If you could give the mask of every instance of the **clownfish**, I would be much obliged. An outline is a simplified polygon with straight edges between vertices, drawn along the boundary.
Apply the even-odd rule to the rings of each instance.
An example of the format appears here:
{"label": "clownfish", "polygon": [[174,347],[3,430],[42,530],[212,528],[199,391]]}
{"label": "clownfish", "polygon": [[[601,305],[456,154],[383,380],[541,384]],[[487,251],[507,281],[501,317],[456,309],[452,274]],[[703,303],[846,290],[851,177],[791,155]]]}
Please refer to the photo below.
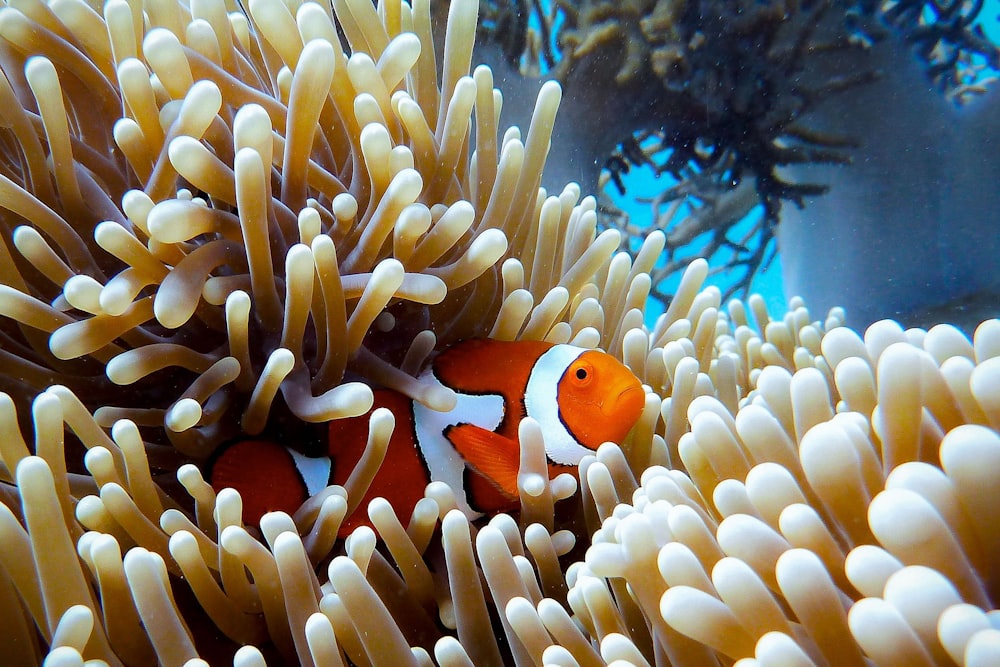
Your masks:
{"label": "clownfish", "polygon": [[[377,496],[388,500],[401,518],[409,515],[430,481],[446,482],[454,491],[459,508],[472,518],[514,509],[518,506],[517,478],[520,459],[518,428],[522,419],[529,416],[539,423],[545,443],[550,479],[563,472],[574,474],[581,459],[607,441],[621,442],[637,421],[645,403],[645,391],[633,373],[613,357],[601,351],[537,341],[506,342],[487,339],[471,339],[453,345],[439,354],[420,378],[453,390],[458,398],[452,410],[437,412],[393,390],[374,390],[374,408],[389,408],[396,420],[383,463],[358,507],[363,510]],[[256,525],[264,513],[277,510],[293,513],[306,499],[332,484],[344,484],[364,453],[371,410],[363,416],[331,421],[328,430],[328,456],[308,457],[291,448],[266,440],[241,440],[223,450],[212,464],[209,478],[216,491],[230,486],[240,492],[244,505],[244,523]],[[356,526],[369,524],[365,511],[356,511],[341,525],[340,536],[347,536]]]}

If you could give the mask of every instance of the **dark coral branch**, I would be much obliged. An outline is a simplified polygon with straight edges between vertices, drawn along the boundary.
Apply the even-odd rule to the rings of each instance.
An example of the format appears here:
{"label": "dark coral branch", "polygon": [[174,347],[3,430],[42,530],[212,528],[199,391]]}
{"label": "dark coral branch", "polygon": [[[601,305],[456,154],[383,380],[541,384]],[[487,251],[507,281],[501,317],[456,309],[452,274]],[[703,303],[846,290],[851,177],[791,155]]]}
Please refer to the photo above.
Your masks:
{"label": "dark coral branch", "polygon": [[[572,72],[602,72],[597,94],[629,104],[628,86],[649,89],[651,104],[646,110],[626,109],[634,124],[626,129],[616,118],[614,131],[625,131],[612,154],[593,157],[605,167],[605,181],[624,194],[624,176],[637,167],[650,167],[657,176],[667,173],[683,185],[667,188],[657,197],[658,205],[684,197],[691,199],[692,218],[683,224],[653,220],[656,228],[674,224],[687,230],[679,238],[691,239],[711,229],[726,230],[740,220],[714,220],[712,201],[752,179],[766,220],[749,246],[770,247],[783,203],[799,206],[828,190],[822,183],[791,181],[781,175],[783,167],[808,164],[848,164],[857,140],[809,126],[807,114],[822,108],[828,99],[857,89],[891,73],[880,73],[866,63],[869,47],[892,32],[901,33],[924,65],[931,82],[959,103],[983,91],[984,66],[1000,67],[1000,51],[984,35],[979,23],[984,0],[685,0],[560,0],[547,4],[539,0],[490,0],[490,12],[508,19],[494,19],[485,37],[500,41],[508,58],[521,60],[521,71],[539,71],[538,57],[551,67],[549,49],[554,41],[560,54],[551,75],[569,87]],[[763,249],[753,259],[733,265],[760,268]],[[498,32],[500,26],[514,23],[520,31]],[[692,249],[692,256],[702,256],[706,249]],[[740,282],[744,290],[753,275]]]}

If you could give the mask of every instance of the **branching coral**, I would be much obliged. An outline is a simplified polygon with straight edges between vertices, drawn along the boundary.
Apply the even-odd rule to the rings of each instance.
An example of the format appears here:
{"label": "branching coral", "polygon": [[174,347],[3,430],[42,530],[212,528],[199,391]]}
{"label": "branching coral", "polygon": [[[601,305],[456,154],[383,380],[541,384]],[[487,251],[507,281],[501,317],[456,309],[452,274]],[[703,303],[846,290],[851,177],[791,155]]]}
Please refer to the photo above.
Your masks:
{"label": "branching coral", "polygon": [[[601,224],[637,239],[653,228],[666,232],[669,257],[654,280],[653,295],[666,303],[670,296],[658,288],[662,276],[676,275],[698,256],[740,271],[727,295],[738,293],[745,297],[751,281],[775,253],[774,232],[782,202],[791,201],[800,207],[806,198],[826,191],[822,182],[787,178],[787,165],[848,162],[851,137],[818,130],[802,118],[836,94],[871,80],[876,72],[866,63],[864,44],[851,38],[843,4],[834,2],[780,3],[667,2],[559,2],[546,12],[539,7],[532,8],[543,33],[560,48],[557,60],[532,28],[525,31],[521,72],[530,77],[539,58],[551,69],[547,75],[563,83],[572,109],[589,109],[604,123],[599,129],[578,118],[561,131],[575,151],[565,151],[561,175],[606,187],[612,182],[624,193],[623,175],[635,167],[650,168],[655,175],[669,174],[676,187],[668,187],[653,199],[651,222],[640,216],[637,224],[608,201],[602,202]],[[503,3],[488,3],[491,25],[506,25],[527,13]],[[763,204],[763,216],[748,234],[735,228],[757,204]],[[504,55],[511,56],[507,35],[499,39]],[[590,82],[605,80],[614,92]]]}
{"label": "branching coral", "polygon": [[896,0],[883,3],[880,9],[889,24],[902,31],[908,42],[912,44],[923,62],[927,64],[928,74],[937,86],[951,97],[963,102],[970,98],[983,93],[974,62],[979,59],[994,69],[1000,64],[1000,56],[995,45],[986,37],[981,22],[989,18],[983,14],[985,2],[942,3],[936,0]]}
{"label": "branching coral", "polygon": [[[670,256],[663,273],[676,274],[697,256],[734,270],[730,291],[745,298],[753,278],[776,253],[775,231],[782,219],[817,221],[823,230],[837,224],[825,211],[798,211],[807,203],[824,202],[831,187],[844,189],[854,163],[864,164],[883,151],[899,162],[904,154],[884,131],[866,132],[870,94],[898,103],[883,105],[896,125],[903,127],[909,111],[922,104],[928,77],[941,92],[931,95],[964,104],[985,97],[1000,50],[985,37],[980,23],[994,19],[980,2],[893,1],[717,2],[713,0],[612,2],[567,0],[527,5],[499,0],[487,3],[493,26],[520,25],[495,38],[507,61],[521,64],[520,71],[531,78],[545,65],[548,75],[564,83],[572,108],[595,109],[603,124],[598,128],[581,119],[565,130],[575,150],[566,152],[568,177],[624,191],[624,175],[638,167],[656,176],[669,174],[668,185],[633,189],[629,194],[652,203],[651,215],[619,211],[607,201],[601,223],[640,235],[653,227],[667,232]],[[962,130],[978,138],[992,129],[956,112],[947,117],[945,131]],[[899,134],[907,140],[914,133],[940,134],[933,116]],[[760,203],[763,212],[748,233],[740,223]],[[944,140],[933,159],[944,162],[954,152],[951,140]],[[888,192],[900,191],[915,176],[895,179]],[[836,302],[810,291],[811,302],[826,307]],[[927,176],[920,189],[937,188],[938,177]],[[933,225],[936,213],[910,225]],[[968,206],[960,200],[939,205],[947,209]],[[923,76],[910,77],[909,69],[925,69]],[[790,294],[808,289],[797,281]],[[856,321],[863,326],[875,320],[862,316]],[[895,315],[888,308],[876,318]]]}
{"label": "branching coral", "polygon": [[[476,3],[453,2],[438,80],[427,4],[346,0],[333,6],[254,0],[245,14],[216,2],[137,4],[110,1],[101,15],[73,0],[46,5],[23,3],[0,10],[4,132],[0,307],[4,372],[0,399],[0,650],[9,664],[311,665],[702,664],[795,655],[801,664],[835,662],[840,655],[891,665],[899,649],[919,659],[974,664],[995,654],[996,541],[1000,324],[987,321],[971,342],[952,327],[907,331],[883,322],[859,338],[836,311],[819,323],[798,302],[782,320],[772,320],[759,299],[733,303],[723,312],[718,289],[701,289],[709,267],[692,262],[670,307],[651,330],[642,325],[652,269],[667,240],[651,233],[633,258],[618,252],[618,232],[597,233],[596,202],[571,184],[554,197],[538,187],[559,94],[554,84],[543,88],[525,140],[514,128],[496,140],[499,96],[485,67],[469,73]],[[562,341],[606,349],[623,360],[648,387],[642,418],[624,442],[606,444],[582,463],[579,489],[569,476],[549,481],[541,432],[530,418],[520,424],[519,512],[471,525],[446,484],[431,484],[409,518],[377,500],[366,509],[372,524],[336,541],[343,517],[366,491],[355,480],[312,496],[294,515],[268,513],[257,530],[242,526],[242,498],[230,489],[215,493],[196,465],[230,435],[264,430],[307,448],[301,421],[322,421],[366,409],[371,384],[394,387],[433,406],[450,400],[414,380],[432,350],[467,336]],[[369,426],[369,452],[383,452],[393,429],[377,410]]]}

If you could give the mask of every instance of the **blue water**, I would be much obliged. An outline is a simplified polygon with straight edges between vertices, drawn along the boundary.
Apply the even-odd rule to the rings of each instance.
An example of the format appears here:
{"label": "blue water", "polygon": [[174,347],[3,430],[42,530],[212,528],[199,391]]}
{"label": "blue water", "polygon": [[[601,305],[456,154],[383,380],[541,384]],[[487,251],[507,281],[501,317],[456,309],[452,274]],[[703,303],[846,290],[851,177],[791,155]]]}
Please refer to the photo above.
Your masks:
{"label": "blue water", "polygon": [[[605,192],[617,206],[628,214],[630,222],[641,227],[649,227],[654,216],[650,204],[637,201],[637,197],[651,197],[671,186],[675,181],[667,174],[657,178],[650,167],[633,168],[623,179],[627,191],[622,196],[612,184],[606,187]],[[757,273],[750,284],[750,293],[759,293],[765,298],[770,312],[779,316],[786,311],[786,298],[782,287],[780,253],[777,253],[764,270]],[[714,272],[731,258],[733,253],[728,249],[722,249],[710,258],[711,274],[705,284],[718,286],[723,293],[744,275],[744,268]],[[733,227],[729,235],[732,240],[742,238],[763,215],[762,207],[758,206],[741,222]],[[663,304],[655,299],[650,299],[646,311],[646,324],[651,326],[664,309]],[[679,271],[666,279],[659,285],[662,292],[673,294],[680,280]],[[703,239],[699,237],[694,244],[704,243]]]}
{"label": "blue water", "polygon": [[[628,214],[630,223],[647,229],[652,224],[653,212],[650,205],[636,200],[640,198],[651,198],[676,183],[669,175],[656,176],[650,167],[631,168],[629,174],[621,174],[626,191],[623,195],[610,183],[604,190],[616,206]],[[789,295],[785,294],[782,282],[781,255],[772,247],[766,255],[771,258],[764,269],[757,272],[750,285],[749,293],[758,293],[763,296],[772,314],[780,315],[785,311]],[[744,276],[745,268],[722,270],[733,253],[728,249],[722,249],[709,258],[711,271],[707,284],[718,286],[724,293]],[[986,0],[977,22],[991,41],[1000,45],[1000,0]],[[727,235],[730,240],[737,241],[742,239],[762,216],[762,207],[757,207]],[[647,308],[647,323],[651,326],[663,311],[663,304],[651,298]],[[660,283],[660,291],[669,294],[674,292],[680,279],[679,271]],[[682,208],[674,222],[682,220],[688,209]],[[705,238],[698,238],[691,246],[696,247],[705,243]],[[536,17],[533,12],[529,24],[538,29]],[[637,249],[642,239],[632,239],[632,249]],[[987,70],[981,76],[995,76],[997,71]],[[552,34],[557,34],[560,21],[558,18]],[[543,0],[542,5],[547,12],[549,0]],[[558,58],[558,48],[553,40],[552,47]],[[690,252],[690,248],[683,248],[681,253]],[[759,242],[756,236],[750,243]],[[822,313],[813,313],[818,318]],[[743,296],[741,291],[735,296]]]}
{"label": "blue water", "polygon": [[[605,188],[605,192],[617,206],[628,214],[630,223],[646,228],[652,224],[653,212],[650,204],[637,201],[637,198],[651,198],[676,183],[669,175],[656,176],[650,167],[631,168],[629,174],[621,174],[626,191],[623,196],[611,183]],[[760,293],[764,298],[771,313],[779,315],[785,312],[788,298],[783,289],[780,252],[774,251],[773,257],[764,270],[758,271],[750,285],[749,293]],[[722,249],[710,258],[711,273],[706,284],[718,286],[724,292],[744,276],[744,268],[721,270],[732,256],[732,250]],[[978,21],[986,36],[995,44],[1000,44],[1000,0],[986,0]],[[731,230],[728,236],[731,240],[741,239],[762,216],[762,209],[758,206],[744,220]],[[647,308],[647,324],[651,326],[663,311],[663,304],[651,298]],[[661,283],[661,292],[673,293],[680,279],[680,274],[674,274]],[[982,71],[981,78],[998,76],[1000,72],[990,69]],[[693,245],[704,243],[704,239],[697,239]],[[683,211],[677,216],[676,221],[684,217]],[[982,58],[977,58],[977,62],[982,63]]]}

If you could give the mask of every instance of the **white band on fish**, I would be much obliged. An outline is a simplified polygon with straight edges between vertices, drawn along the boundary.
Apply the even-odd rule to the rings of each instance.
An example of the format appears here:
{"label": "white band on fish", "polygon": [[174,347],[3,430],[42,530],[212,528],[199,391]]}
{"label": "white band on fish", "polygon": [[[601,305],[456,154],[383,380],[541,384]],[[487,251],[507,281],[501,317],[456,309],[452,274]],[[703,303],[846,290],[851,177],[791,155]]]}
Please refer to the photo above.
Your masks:
{"label": "white band on fish", "polygon": [[568,368],[586,349],[560,343],[549,349],[540,356],[532,369],[527,385],[524,399],[527,415],[537,421],[541,428],[548,457],[554,463],[568,465],[577,465],[584,456],[595,452],[580,444],[576,437],[567,429],[560,416],[558,397],[559,382]]}
{"label": "white band on fish", "polygon": [[[468,516],[474,518],[481,516],[468,505],[464,476],[466,462],[444,435],[449,426],[464,423],[475,425],[489,431],[496,431],[504,417],[505,405],[503,397],[496,394],[476,395],[456,391],[457,403],[451,411],[441,412],[431,409],[415,400],[412,405],[417,444],[431,480],[446,482],[455,492],[456,505]],[[421,376],[423,380],[444,386],[431,370]]]}
{"label": "white band on fish", "polygon": [[307,490],[307,495],[311,497],[326,488],[330,484],[331,462],[330,457],[308,457],[286,446],[286,451],[290,454]]}

